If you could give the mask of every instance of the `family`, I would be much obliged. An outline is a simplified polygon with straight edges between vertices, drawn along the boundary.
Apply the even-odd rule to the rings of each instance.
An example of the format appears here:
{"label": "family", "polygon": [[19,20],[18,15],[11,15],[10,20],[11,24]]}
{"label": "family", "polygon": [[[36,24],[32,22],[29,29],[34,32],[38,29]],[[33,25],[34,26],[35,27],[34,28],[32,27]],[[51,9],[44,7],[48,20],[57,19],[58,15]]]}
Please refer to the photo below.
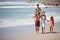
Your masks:
{"label": "family", "polygon": [[35,12],[32,18],[34,18],[35,24],[35,29],[36,33],[39,33],[39,29],[40,25],[42,28],[42,34],[46,33],[45,32],[45,25],[46,21],[49,22],[50,22],[50,32],[53,32],[54,23],[54,19],[52,15],[50,18],[50,20],[47,20],[46,18],[45,11],[42,11],[40,7],[39,8],[39,4],[37,4],[35,10]]}

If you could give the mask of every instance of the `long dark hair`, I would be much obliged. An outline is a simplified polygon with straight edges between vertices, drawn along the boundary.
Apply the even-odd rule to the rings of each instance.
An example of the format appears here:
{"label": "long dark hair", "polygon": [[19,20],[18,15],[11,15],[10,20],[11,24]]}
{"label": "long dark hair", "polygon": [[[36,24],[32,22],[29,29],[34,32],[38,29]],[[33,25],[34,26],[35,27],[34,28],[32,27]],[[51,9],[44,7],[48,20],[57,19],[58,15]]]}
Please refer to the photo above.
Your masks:
{"label": "long dark hair", "polygon": [[53,16],[52,15],[50,18],[53,22],[54,20]]}

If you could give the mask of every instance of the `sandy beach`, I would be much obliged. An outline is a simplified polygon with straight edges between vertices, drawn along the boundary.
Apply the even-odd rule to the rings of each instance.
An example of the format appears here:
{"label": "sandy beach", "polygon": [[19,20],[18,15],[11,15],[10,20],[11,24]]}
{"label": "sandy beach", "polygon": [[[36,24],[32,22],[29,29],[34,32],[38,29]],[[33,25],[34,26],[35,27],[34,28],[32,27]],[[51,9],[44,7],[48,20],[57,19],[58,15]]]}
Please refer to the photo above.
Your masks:
{"label": "sandy beach", "polygon": [[53,16],[54,18],[55,25],[54,28],[54,32],[52,33],[50,33],[50,30],[49,23],[46,24],[45,29],[45,34],[42,34],[41,26],[40,28],[39,33],[38,35],[35,31],[34,20],[32,17],[33,16],[35,12],[36,4],[38,4],[37,2],[26,2],[26,0],[25,1],[23,0],[0,0],[0,40],[60,40],[60,6],[54,6],[50,5],[52,6],[48,5],[45,5],[41,3],[39,3],[39,6],[41,9],[41,11],[45,11],[46,19],[49,20],[50,20],[50,17]]}
{"label": "sandy beach", "polygon": [[0,28],[0,40],[60,40],[60,24],[59,26],[60,22],[56,22],[58,23],[55,23],[54,32],[52,33],[49,32],[49,25],[48,23],[45,29],[47,30],[45,30],[45,34],[42,34],[41,31],[41,27],[40,30],[39,34],[36,34],[35,30],[34,29],[34,25],[30,25],[22,26],[10,27],[6,27]]}

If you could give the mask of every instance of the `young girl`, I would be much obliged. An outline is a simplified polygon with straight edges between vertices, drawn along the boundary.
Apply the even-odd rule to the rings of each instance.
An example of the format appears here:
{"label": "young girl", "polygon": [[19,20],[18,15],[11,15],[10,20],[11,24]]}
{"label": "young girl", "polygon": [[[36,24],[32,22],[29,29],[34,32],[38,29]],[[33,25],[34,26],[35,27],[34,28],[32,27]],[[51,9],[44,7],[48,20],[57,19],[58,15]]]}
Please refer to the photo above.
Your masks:
{"label": "young girl", "polygon": [[54,19],[53,16],[51,16],[49,21],[50,23],[50,32],[53,32],[54,23]]}
{"label": "young girl", "polygon": [[44,11],[42,11],[41,14],[40,18],[41,16],[40,21],[40,22],[42,29],[42,35],[45,31],[45,24],[46,16]]}
{"label": "young girl", "polygon": [[36,33],[39,33],[40,22],[39,18],[40,19],[38,14],[33,14],[35,15],[31,18],[34,18],[35,22],[35,27]]}

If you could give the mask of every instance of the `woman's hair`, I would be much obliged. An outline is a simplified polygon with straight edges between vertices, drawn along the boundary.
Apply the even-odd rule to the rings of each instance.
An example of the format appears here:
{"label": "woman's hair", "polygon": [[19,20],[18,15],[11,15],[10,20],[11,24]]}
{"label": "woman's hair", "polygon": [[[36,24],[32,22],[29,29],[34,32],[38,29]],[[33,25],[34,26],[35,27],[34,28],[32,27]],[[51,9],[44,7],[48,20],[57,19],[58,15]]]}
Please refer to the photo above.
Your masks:
{"label": "woman's hair", "polygon": [[50,19],[54,21],[53,15],[52,17],[51,15]]}

